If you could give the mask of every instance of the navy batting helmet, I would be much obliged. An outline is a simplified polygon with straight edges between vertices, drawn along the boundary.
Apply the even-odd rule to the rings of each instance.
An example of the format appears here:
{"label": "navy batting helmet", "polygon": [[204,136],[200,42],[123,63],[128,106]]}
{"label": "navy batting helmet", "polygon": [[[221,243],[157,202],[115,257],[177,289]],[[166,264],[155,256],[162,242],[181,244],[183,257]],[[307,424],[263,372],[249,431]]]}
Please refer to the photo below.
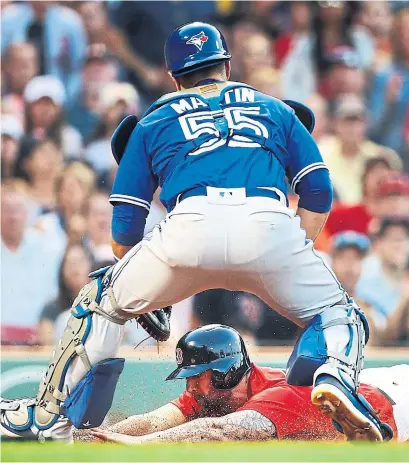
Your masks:
{"label": "navy batting helmet", "polygon": [[243,341],[239,333],[234,329],[225,325],[215,324],[211,324],[189,332],[180,339],[176,347],[176,359],[178,366],[165,380],[184,379],[199,375],[208,370],[212,370],[212,383],[215,388],[220,389],[230,389],[236,386],[250,369],[250,360]]}
{"label": "navy batting helmet", "polygon": [[200,69],[210,66],[219,62],[227,61],[231,59],[231,55],[228,50],[226,42],[221,32],[215,27],[209,24],[201,22],[193,22],[181,26],[174,30],[167,39],[165,45],[165,59],[168,70],[176,77]]}

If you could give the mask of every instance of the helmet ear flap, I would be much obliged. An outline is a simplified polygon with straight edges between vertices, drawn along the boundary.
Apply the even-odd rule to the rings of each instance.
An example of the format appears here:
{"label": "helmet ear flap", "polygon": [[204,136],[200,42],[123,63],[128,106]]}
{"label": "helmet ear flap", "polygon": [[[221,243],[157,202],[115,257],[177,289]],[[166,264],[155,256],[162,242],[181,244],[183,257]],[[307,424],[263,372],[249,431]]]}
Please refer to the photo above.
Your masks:
{"label": "helmet ear flap", "polygon": [[226,375],[222,373],[214,371],[212,371],[212,376],[211,380],[213,387],[220,390],[227,389],[229,388],[227,387],[226,386]]}
{"label": "helmet ear flap", "polygon": [[222,390],[226,390],[231,389],[237,386],[246,374],[250,369],[250,363],[244,362],[239,362],[231,367],[226,373],[223,373],[218,371],[212,370],[212,376],[211,381],[213,386],[217,389]]}

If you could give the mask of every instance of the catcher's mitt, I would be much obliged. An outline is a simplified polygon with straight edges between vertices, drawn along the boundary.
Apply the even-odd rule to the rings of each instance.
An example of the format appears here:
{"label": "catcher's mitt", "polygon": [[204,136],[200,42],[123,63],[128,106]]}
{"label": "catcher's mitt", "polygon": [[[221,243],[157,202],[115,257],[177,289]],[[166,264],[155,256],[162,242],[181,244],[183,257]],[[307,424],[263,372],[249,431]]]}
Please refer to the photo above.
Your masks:
{"label": "catcher's mitt", "polygon": [[153,338],[157,341],[165,341],[169,339],[170,335],[170,319],[172,310],[171,306],[162,309],[156,310],[152,312],[142,314],[137,317],[136,320],[147,333]]}

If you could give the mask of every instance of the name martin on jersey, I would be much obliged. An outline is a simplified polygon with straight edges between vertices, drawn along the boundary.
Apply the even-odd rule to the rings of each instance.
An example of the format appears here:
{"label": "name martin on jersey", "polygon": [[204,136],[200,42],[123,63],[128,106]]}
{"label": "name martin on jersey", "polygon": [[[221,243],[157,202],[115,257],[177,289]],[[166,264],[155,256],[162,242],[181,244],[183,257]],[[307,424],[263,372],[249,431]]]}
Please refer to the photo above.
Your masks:
{"label": "name martin on jersey", "polygon": [[[253,89],[247,88],[235,88],[228,91],[224,93],[224,102],[227,104],[234,103],[251,102],[255,102],[255,93]],[[173,103],[170,105],[176,113],[181,114],[185,112],[190,110],[197,109],[200,107],[207,107],[207,105],[199,98],[193,96],[186,98],[181,98],[178,103]]]}

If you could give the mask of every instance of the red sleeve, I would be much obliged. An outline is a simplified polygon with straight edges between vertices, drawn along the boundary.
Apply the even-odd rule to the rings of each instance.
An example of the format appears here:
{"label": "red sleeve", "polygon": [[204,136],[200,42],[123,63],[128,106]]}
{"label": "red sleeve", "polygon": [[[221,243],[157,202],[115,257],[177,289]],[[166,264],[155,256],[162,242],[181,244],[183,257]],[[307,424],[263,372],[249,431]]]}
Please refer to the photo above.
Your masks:
{"label": "red sleeve", "polygon": [[286,385],[276,387],[267,389],[255,395],[242,407],[236,411],[249,410],[253,410],[258,412],[267,418],[275,425],[278,439],[290,439],[315,440],[320,439],[327,440],[342,439],[342,435],[335,430],[329,418],[320,413],[310,402],[310,388],[296,388]]}
{"label": "red sleeve", "polygon": [[171,402],[173,404],[180,409],[182,413],[187,419],[191,419],[195,417],[199,414],[200,410],[200,406],[191,394],[186,391],[184,391],[179,397]]}

